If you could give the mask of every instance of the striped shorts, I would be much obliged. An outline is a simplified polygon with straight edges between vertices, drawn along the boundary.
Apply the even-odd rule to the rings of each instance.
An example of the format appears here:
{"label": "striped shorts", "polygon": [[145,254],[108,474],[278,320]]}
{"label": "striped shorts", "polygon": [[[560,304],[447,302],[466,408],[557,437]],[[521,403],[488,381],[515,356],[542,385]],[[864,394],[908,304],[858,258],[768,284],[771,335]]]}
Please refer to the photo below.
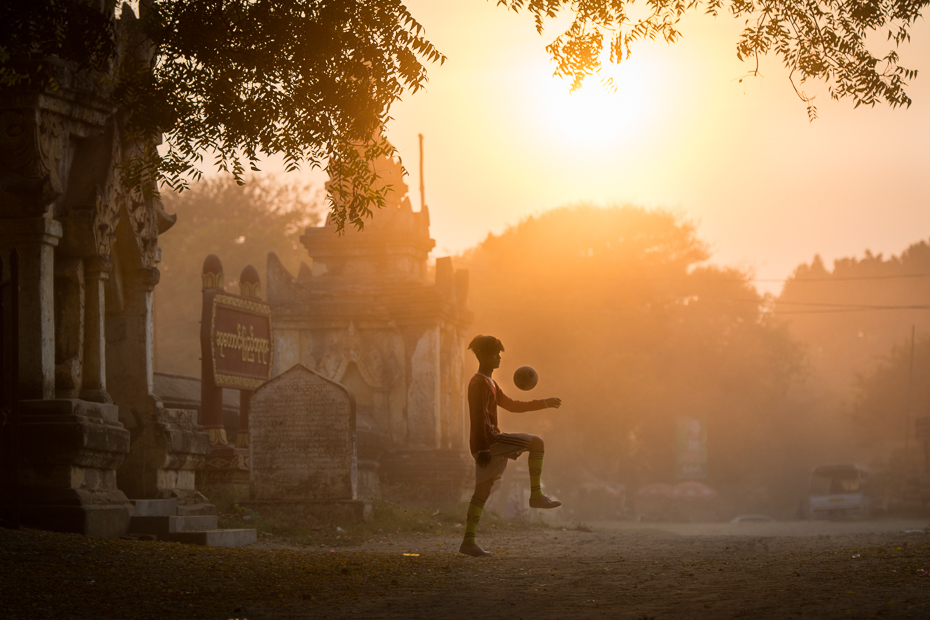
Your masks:
{"label": "striped shorts", "polygon": [[487,467],[476,466],[476,485],[492,480],[500,479],[507,466],[508,459],[515,460],[522,454],[529,451],[533,435],[524,433],[503,433],[490,445],[491,459]]}

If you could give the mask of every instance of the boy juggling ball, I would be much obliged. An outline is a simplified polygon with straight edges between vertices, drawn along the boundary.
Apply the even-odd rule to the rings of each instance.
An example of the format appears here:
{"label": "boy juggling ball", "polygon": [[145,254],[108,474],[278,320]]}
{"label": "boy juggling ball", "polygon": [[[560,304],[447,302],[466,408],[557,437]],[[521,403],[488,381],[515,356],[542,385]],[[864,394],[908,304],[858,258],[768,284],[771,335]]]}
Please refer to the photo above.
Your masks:
{"label": "boy juggling ball", "polygon": [[523,412],[561,407],[561,398],[550,398],[528,401],[519,401],[508,398],[492,378],[493,371],[499,367],[504,348],[500,340],[492,336],[476,336],[467,347],[473,351],[479,363],[479,369],[468,384],[468,399],[470,415],[470,449],[476,461],[476,481],[474,493],[468,508],[465,533],[460,552],[471,556],[482,557],[492,555],[477,545],[475,537],[482,510],[495,481],[501,478],[509,459],[515,459],[525,452],[529,452],[528,460],[531,490],[529,505],[533,508],[547,509],[559,507],[562,502],[546,497],[541,490],[541,477],[544,452],[544,443],[540,437],[524,433],[502,433],[498,427],[497,406],[512,412]]}

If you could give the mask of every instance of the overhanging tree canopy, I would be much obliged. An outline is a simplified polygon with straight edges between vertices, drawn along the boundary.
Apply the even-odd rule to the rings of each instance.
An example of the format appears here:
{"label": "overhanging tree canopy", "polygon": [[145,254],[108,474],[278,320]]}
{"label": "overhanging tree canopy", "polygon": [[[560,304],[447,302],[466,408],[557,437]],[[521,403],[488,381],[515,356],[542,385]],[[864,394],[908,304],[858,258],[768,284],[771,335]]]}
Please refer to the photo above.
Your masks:
{"label": "overhanging tree canopy", "polygon": [[[129,177],[151,176],[176,190],[200,175],[205,154],[215,156],[214,165],[240,179],[247,166],[255,168],[263,155],[281,154],[291,169],[300,164],[325,167],[330,176],[334,221],[361,226],[371,208],[383,204],[384,192],[372,189],[374,159],[394,150],[379,137],[393,101],[426,85],[425,63],[445,60],[401,0],[140,0],[141,36],[130,42],[134,53],[119,55],[119,27],[112,17],[117,0],[7,0],[0,4],[0,87],[50,86],[41,61],[51,55],[113,77],[113,101],[131,112],[126,130],[145,144],[164,133],[167,152],[160,156],[153,149]],[[502,7],[530,14],[542,33],[547,19],[568,13],[572,24],[547,47],[559,75],[572,78],[574,88],[599,70],[605,49],[612,63],[628,58],[636,41],[659,38],[671,43],[678,39],[680,19],[689,12],[728,13],[747,20],[736,46],[738,57],[751,61],[773,52],[790,69],[792,82],[813,117],[817,115],[811,99],[797,88],[807,79],[824,80],[832,97],[852,100],[855,105],[885,103],[894,107],[911,104],[904,87],[917,73],[898,64],[897,46],[910,39],[910,30],[929,0],[616,0],[496,0]],[[868,45],[877,37],[886,41],[887,51],[874,55]],[[122,58],[121,67],[109,68],[116,58]]]}
{"label": "overhanging tree canopy", "polygon": [[[918,71],[899,66],[898,45],[909,40],[911,28],[929,0],[649,0],[638,4],[633,0],[497,0],[498,4],[533,15],[538,32],[542,33],[546,19],[567,12],[573,16],[570,26],[546,47],[556,64],[556,75],[573,78],[573,88],[579,88],[585,78],[600,70],[602,53],[609,49],[609,61],[617,63],[629,57],[636,41],[660,38],[671,44],[681,36],[677,26],[686,13],[702,11],[715,17],[723,11],[745,20],[745,27],[735,46],[740,60],[756,62],[753,72],[758,71],[758,58],[773,52],[790,71],[791,82],[800,98],[806,102],[811,119],[817,117],[813,99],[798,89],[798,84],[810,79],[825,81],[833,99],[851,99],[855,105],[885,103],[892,107],[909,106],[911,101],[905,90],[906,81],[915,78]],[[876,36],[885,41],[889,49],[878,57],[869,48]]]}
{"label": "overhanging tree canopy", "polygon": [[[391,105],[405,92],[417,92],[426,82],[425,62],[445,59],[423,36],[423,29],[399,0],[141,0],[138,28],[131,10],[124,6],[120,21],[113,18],[115,0],[6,0],[0,8],[0,87],[55,88],[55,84],[43,69],[42,60],[53,55],[112,80],[112,101],[130,112],[125,131],[140,144],[149,145],[147,155],[128,171],[130,182],[152,176],[173,189],[183,189],[190,178],[199,178],[204,156],[215,156],[214,166],[241,179],[248,166],[255,170],[262,155],[281,154],[290,170],[301,164],[327,168],[336,222],[360,225],[373,207],[383,205],[384,191],[371,189],[374,175],[371,161],[394,150],[380,137]],[[167,150],[159,156],[153,145],[163,133]],[[129,53],[120,53],[120,46],[129,46]]]}

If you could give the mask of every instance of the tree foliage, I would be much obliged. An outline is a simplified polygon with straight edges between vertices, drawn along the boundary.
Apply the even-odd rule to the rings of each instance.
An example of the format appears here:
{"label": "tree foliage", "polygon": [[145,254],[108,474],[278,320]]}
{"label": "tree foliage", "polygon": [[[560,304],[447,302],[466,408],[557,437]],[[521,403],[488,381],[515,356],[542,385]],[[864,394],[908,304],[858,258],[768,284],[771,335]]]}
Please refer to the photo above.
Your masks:
{"label": "tree foliage", "polygon": [[916,446],[916,418],[930,415],[930,392],[927,388],[926,378],[930,370],[930,340],[925,336],[915,342],[912,361],[911,343],[902,343],[893,347],[876,365],[857,375],[856,381],[855,398],[849,412],[855,425],[859,440],[865,444],[876,444],[884,442],[903,443],[907,435],[911,446]]}
{"label": "tree foliage", "polygon": [[[400,0],[142,0],[137,29],[131,10],[124,5],[120,21],[111,18],[114,0],[102,0],[93,7],[79,0],[10,0],[0,5],[0,67],[5,86],[31,81],[34,87],[46,87],[40,59],[52,55],[91,70],[106,71],[110,63],[119,62],[112,75],[112,101],[130,112],[125,130],[149,150],[128,172],[130,182],[153,176],[173,189],[185,189],[188,180],[200,177],[204,157],[214,157],[214,165],[241,182],[247,169],[257,170],[262,155],[281,154],[289,170],[302,165],[327,168],[336,222],[360,225],[373,208],[384,204],[384,192],[372,189],[376,181],[371,161],[394,150],[380,136],[391,106],[405,92],[415,92],[426,84],[424,63],[445,59],[424,37],[423,29]],[[160,155],[154,146],[163,133],[168,150]]]}
{"label": "tree foliage", "polygon": [[[911,28],[927,5],[928,0],[855,0],[848,2],[837,0],[783,0],[650,0],[638,6],[634,0],[498,0],[499,5],[532,14],[539,32],[543,31],[546,19],[566,12],[572,16],[571,25],[546,48],[556,63],[556,75],[573,78],[573,88],[579,88],[585,78],[599,72],[603,52],[609,49],[609,61],[618,63],[629,57],[636,41],[660,38],[672,44],[682,35],[677,26],[686,13],[700,11],[715,16],[723,12],[745,20],[745,27],[735,47],[739,59],[754,61],[757,73],[759,57],[773,52],[790,71],[793,86],[800,97],[808,104],[809,114],[816,116],[811,97],[799,90],[798,85],[809,79],[827,82],[832,99],[852,99],[856,106],[886,103],[893,107],[911,104],[905,89],[906,81],[916,77],[917,71],[899,65],[897,46],[909,40]],[[873,34],[885,38],[892,47],[877,57],[868,47]]]}
{"label": "tree foliage", "polygon": [[[206,156],[238,181],[266,155],[281,154],[290,169],[303,165],[325,167],[331,178],[332,215],[337,223],[359,226],[385,200],[370,162],[394,151],[381,137],[392,103],[427,84],[424,63],[445,61],[401,0],[141,0],[139,32],[132,31],[131,10],[124,6],[119,23],[112,17],[117,0],[7,0],[0,4],[0,86],[54,86],[42,62],[49,55],[104,74],[112,81],[112,101],[129,111],[126,131],[149,150],[127,170],[127,180],[141,187],[151,177],[179,191],[201,174]],[[559,75],[571,78],[575,89],[601,68],[602,52],[608,51],[610,62],[622,62],[640,40],[660,38],[671,43],[680,38],[679,23],[688,12],[727,13],[747,21],[735,48],[740,59],[755,61],[772,52],[790,69],[792,83],[814,118],[813,99],[798,88],[806,79],[825,80],[834,99],[851,99],[855,105],[885,103],[895,107],[912,103],[904,88],[917,72],[900,65],[897,50],[930,0],[728,0],[562,0],[496,0],[503,7],[531,15],[541,33],[548,19],[568,13],[571,25],[547,47]],[[876,55],[868,48],[877,35],[887,40],[888,49]],[[167,152],[157,153],[153,144],[164,133]]]}
{"label": "tree foliage", "polygon": [[814,374],[823,387],[846,399],[857,374],[871,372],[870,365],[885,357],[892,348],[910,339],[912,326],[916,326],[919,335],[930,329],[930,318],[927,311],[930,294],[930,243],[923,241],[913,244],[899,255],[887,257],[867,251],[862,257],[848,257],[835,260],[830,271],[819,256],[797,268],[772,307],[775,319],[785,323],[794,338],[806,345]]}

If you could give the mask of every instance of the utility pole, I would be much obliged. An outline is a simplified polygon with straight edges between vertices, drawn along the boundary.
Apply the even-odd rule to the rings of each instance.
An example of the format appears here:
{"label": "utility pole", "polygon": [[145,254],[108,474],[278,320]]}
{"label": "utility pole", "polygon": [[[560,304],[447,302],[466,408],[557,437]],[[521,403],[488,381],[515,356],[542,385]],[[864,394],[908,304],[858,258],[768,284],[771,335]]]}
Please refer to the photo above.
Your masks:
{"label": "utility pole", "polygon": [[912,324],[912,332],[910,353],[909,372],[906,400],[906,416],[905,435],[904,468],[906,473],[909,463],[909,447],[910,425],[910,419],[912,395],[914,356],[915,350],[915,339],[916,325]]}
{"label": "utility pole", "polygon": [[422,133],[418,134],[419,142],[419,182],[420,204],[421,213],[425,206],[425,193],[424,170],[424,137]]}

